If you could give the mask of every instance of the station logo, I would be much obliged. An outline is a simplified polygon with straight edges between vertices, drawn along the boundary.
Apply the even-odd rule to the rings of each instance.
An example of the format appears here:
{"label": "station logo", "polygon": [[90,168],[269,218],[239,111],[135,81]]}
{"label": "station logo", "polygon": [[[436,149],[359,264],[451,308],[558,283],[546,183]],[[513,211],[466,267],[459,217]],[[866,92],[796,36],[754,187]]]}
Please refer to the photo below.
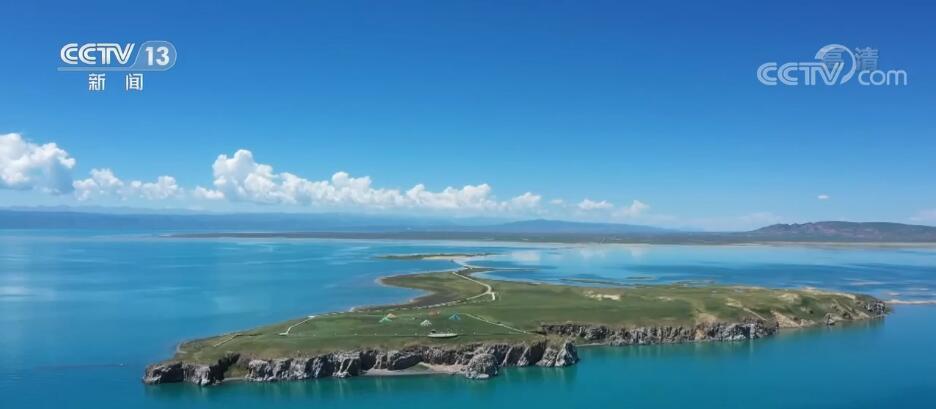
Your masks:
{"label": "station logo", "polygon": [[815,55],[815,61],[778,63],[779,62],[768,62],[759,66],[756,72],[757,80],[765,85],[771,86],[782,85],[786,86],[843,85],[853,80],[862,86],[905,86],[909,83],[907,71],[900,69],[892,69],[884,70],[879,68],[879,50],[869,47],[851,49],[841,44],[830,44],[821,48]]}
{"label": "station logo", "polygon": [[107,89],[108,74],[123,80],[125,91],[143,91],[144,72],[157,72],[170,70],[175,64],[178,58],[178,53],[174,45],[167,41],[147,41],[140,44],[132,43],[103,42],[99,43],[67,43],[60,50],[59,55],[62,65],[58,67],[58,71],[87,73],[88,92],[101,92]]}

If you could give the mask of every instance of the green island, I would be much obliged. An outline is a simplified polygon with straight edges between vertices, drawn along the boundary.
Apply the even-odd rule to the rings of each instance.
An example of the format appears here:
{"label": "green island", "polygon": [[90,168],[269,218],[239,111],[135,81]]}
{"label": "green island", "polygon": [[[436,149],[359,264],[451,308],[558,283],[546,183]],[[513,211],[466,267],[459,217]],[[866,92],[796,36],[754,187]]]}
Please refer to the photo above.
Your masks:
{"label": "green island", "polygon": [[461,265],[457,270],[392,276],[379,279],[383,285],[421,290],[425,293],[404,304],[355,308],[351,311],[312,315],[254,329],[181,343],[172,359],[148,366],[143,381],[147,384],[185,382],[208,386],[226,380],[273,381],[422,372],[458,373],[475,379],[495,376],[500,368],[510,366],[567,366],[578,362],[576,344],[620,345],[748,340],[769,336],[784,328],[806,327],[882,317],[888,311],[884,303],[870,296],[805,289],[770,289],[746,286],[716,285],[655,285],[597,286],[559,285],[490,279],[477,276],[492,269],[466,264],[478,254],[418,254],[385,257],[391,259],[449,259]]}

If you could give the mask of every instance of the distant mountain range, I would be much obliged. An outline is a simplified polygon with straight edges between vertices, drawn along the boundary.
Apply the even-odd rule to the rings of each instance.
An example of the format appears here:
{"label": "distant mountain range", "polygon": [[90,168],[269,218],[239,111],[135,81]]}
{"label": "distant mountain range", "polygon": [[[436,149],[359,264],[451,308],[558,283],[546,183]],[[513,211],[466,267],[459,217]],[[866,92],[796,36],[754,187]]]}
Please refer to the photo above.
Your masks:
{"label": "distant mountain range", "polygon": [[833,221],[798,224],[777,224],[746,232],[694,232],[626,224],[573,222],[541,219],[507,222],[473,219],[437,219],[328,213],[308,214],[274,213],[215,214],[184,213],[180,214],[156,213],[138,214],[64,211],[56,209],[38,210],[0,210],[0,229],[84,229],[150,231],[189,237],[291,237],[432,239],[551,242],[668,243],[696,243],[707,244],[757,242],[936,242],[936,227],[879,222],[866,223]]}
{"label": "distant mountain range", "polygon": [[901,241],[924,242],[936,242],[936,227],[883,222],[858,222],[826,221],[820,222],[797,224],[776,224],[745,233],[745,236],[755,238],[800,241],[829,241],[894,242]]}

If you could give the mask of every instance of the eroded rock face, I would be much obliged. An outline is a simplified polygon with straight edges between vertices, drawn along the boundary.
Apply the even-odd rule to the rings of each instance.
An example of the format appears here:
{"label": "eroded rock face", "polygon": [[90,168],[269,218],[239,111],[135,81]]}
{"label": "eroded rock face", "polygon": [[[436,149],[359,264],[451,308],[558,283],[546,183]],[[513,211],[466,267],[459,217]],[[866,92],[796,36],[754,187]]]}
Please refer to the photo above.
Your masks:
{"label": "eroded rock face", "polygon": [[882,301],[878,300],[872,300],[872,301],[865,303],[864,306],[865,311],[869,313],[871,316],[876,317],[884,316],[887,312],[887,308],[886,304]]}
{"label": "eroded rock face", "polygon": [[486,379],[498,375],[498,360],[493,354],[487,353],[480,353],[472,357],[464,369],[464,377],[471,379]]}
{"label": "eroded rock face", "polygon": [[691,326],[672,326],[611,329],[605,326],[594,326],[579,324],[546,324],[542,326],[542,331],[548,334],[558,335],[575,338],[579,337],[591,342],[613,345],[634,345],[712,341],[734,341],[760,338],[774,334],[780,329],[776,323],[770,323],[760,320],[753,320],[740,323],[708,323]]}
{"label": "eroded rock face", "polygon": [[200,365],[177,362],[152,365],[147,368],[143,381],[148,384],[186,382],[201,385],[210,385],[223,381],[225,371],[235,363],[246,372],[245,380],[257,382],[269,382],[313,379],[331,376],[342,378],[360,375],[371,369],[398,370],[410,368],[421,363],[453,367],[468,377],[475,379],[485,379],[496,375],[500,367],[531,366],[541,362],[546,351],[551,350],[550,366],[561,366],[570,365],[578,360],[574,344],[567,342],[549,349],[545,340],[532,343],[504,344],[473,344],[450,347],[429,346],[412,347],[387,352],[372,350],[337,352],[318,356],[269,359],[241,359],[236,355],[229,356],[214,365]]}
{"label": "eroded rock face", "polygon": [[388,354],[387,363],[387,369],[392,370],[400,370],[409,368],[414,366],[421,362],[422,356],[418,352],[412,351],[404,351],[402,352],[395,352]]}
{"label": "eroded rock face", "polygon": [[361,352],[344,352],[334,355],[335,369],[333,376],[340,378],[352,377],[360,375],[361,371]]}
{"label": "eroded rock face", "polygon": [[578,363],[579,359],[577,352],[577,349],[573,343],[569,341],[565,341],[560,347],[555,361],[553,366],[560,367],[570,366]]}
{"label": "eroded rock face", "polygon": [[536,364],[537,366],[546,367],[561,367],[570,366],[576,364],[579,359],[577,354],[577,350],[572,342],[566,341],[560,345],[547,347],[542,357]]}
{"label": "eroded rock face", "polygon": [[184,374],[183,363],[179,362],[174,363],[168,363],[154,364],[147,367],[142,381],[146,384],[177,383],[184,381]]}
{"label": "eroded rock face", "polygon": [[153,384],[187,382],[203,386],[212,385],[221,382],[224,378],[224,374],[230,366],[234,365],[239,360],[239,355],[234,353],[225,355],[214,364],[210,365],[202,365],[179,362],[156,364],[147,367],[142,381],[147,384]]}
{"label": "eroded rock face", "polygon": [[[533,365],[541,359],[545,352],[546,348],[546,342],[540,342],[529,346],[525,345],[515,365],[520,367]],[[501,366],[507,366],[506,364]]]}
{"label": "eroded rock face", "polygon": [[260,382],[269,382],[295,380],[313,379],[332,375],[335,365],[331,355],[307,358],[287,358],[268,360],[250,360],[247,364],[246,380]]}

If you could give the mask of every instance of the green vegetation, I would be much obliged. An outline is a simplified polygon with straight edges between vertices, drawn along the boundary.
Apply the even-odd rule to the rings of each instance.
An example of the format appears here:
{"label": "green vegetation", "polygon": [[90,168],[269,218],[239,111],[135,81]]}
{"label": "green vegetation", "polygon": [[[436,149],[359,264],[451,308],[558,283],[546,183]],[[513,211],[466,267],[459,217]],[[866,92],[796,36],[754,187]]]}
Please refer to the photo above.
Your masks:
{"label": "green vegetation", "polygon": [[[805,290],[780,290],[734,286],[647,285],[623,287],[589,287],[515,282],[477,278],[471,275],[487,270],[480,268],[466,267],[457,271],[428,273],[387,277],[382,280],[383,284],[425,290],[427,294],[402,305],[373,307],[292,320],[243,332],[193,341],[183,344],[175,359],[191,362],[212,362],[230,350],[258,358],[298,356],[365,348],[388,350],[413,345],[446,345],[483,342],[515,342],[543,338],[537,332],[542,324],[572,323],[602,325],[617,328],[627,327],[692,325],[705,322],[738,322],[749,319],[760,319],[779,322],[781,326],[799,326],[821,322],[827,313],[839,314],[846,312],[856,318],[863,316],[862,304],[874,299],[865,296]],[[431,339],[426,336],[432,331],[458,333],[459,337],[448,339]]]}

